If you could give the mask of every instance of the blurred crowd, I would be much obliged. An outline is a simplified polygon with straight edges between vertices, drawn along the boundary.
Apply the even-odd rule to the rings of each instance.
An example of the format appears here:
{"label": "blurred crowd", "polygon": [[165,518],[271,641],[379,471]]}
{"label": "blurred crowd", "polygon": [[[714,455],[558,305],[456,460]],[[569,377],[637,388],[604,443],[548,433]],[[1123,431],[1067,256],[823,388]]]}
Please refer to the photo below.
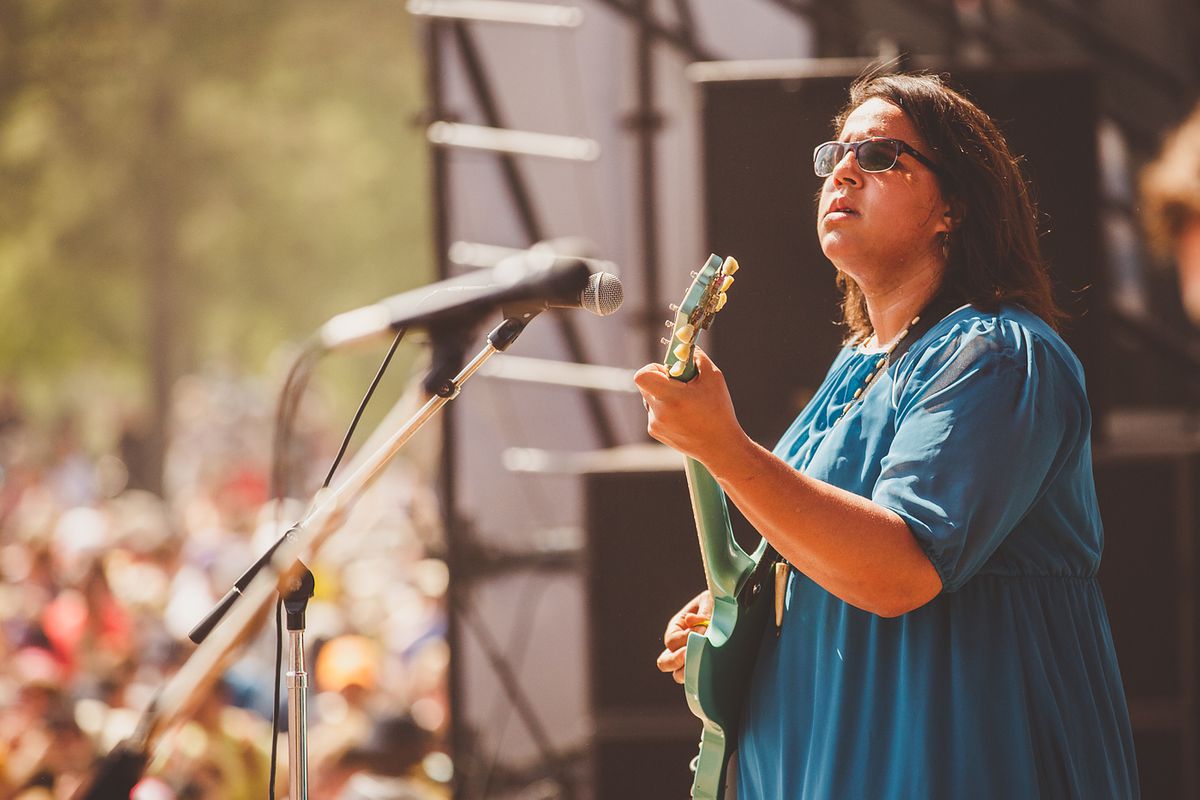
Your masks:
{"label": "blurred crowd", "polygon": [[[270,502],[270,436],[275,397],[256,381],[224,375],[186,377],[175,389],[162,492],[142,489],[144,442],[133,425],[100,451],[84,441],[77,416],[67,413],[51,424],[31,422],[12,388],[0,388],[0,788],[0,798],[68,798],[93,775],[99,758],[133,732],[152,694],[185,663],[193,649],[187,633],[304,508],[304,500]],[[447,722],[445,612],[446,566],[437,556],[441,532],[433,489],[414,462],[397,459],[352,510],[343,526],[309,563],[317,583],[307,614],[309,786],[314,798],[447,798],[451,764],[443,745]],[[164,733],[133,796],[139,800],[266,798],[275,684],[275,625],[267,623],[242,650],[188,720]],[[323,477],[342,435],[316,411],[300,415],[294,436],[304,464]],[[277,797],[287,792],[287,731],[280,731]],[[286,728],[286,687],[281,691],[280,726]]]}

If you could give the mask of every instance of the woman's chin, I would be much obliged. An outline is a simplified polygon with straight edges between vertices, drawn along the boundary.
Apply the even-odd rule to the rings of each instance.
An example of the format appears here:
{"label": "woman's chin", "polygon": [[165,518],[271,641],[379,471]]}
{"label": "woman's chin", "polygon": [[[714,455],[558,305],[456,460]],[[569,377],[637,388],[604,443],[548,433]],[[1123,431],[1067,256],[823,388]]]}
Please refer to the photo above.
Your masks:
{"label": "woman's chin", "polygon": [[827,231],[822,236],[820,244],[824,255],[840,269],[844,269],[843,264],[853,262],[860,253],[860,249],[851,237],[848,237],[837,231]]}

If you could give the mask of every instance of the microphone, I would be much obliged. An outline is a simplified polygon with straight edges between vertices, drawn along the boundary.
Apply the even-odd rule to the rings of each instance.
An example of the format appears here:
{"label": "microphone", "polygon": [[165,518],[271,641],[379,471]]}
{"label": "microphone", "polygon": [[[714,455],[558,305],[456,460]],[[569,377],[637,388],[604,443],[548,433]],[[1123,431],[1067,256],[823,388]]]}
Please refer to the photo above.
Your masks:
{"label": "microphone", "polygon": [[607,272],[596,272],[589,275],[585,286],[579,294],[566,297],[540,299],[512,304],[503,304],[503,311],[506,317],[520,316],[530,317],[548,308],[581,309],[598,316],[608,316],[618,311],[623,302],[623,286],[617,276]]}
{"label": "microphone", "polygon": [[504,259],[491,268],[479,270],[386,298],[374,304],[337,315],[323,325],[316,336],[326,350],[360,343],[405,326],[469,325],[496,308],[515,309],[528,316],[550,307],[583,308],[600,315],[611,314],[618,309],[624,296],[619,280],[609,273],[591,274],[581,259],[562,257],[549,251],[531,251]]}
{"label": "microphone", "polygon": [[617,276],[606,272],[599,272],[590,274],[587,284],[579,296],[579,307],[598,316],[607,316],[617,312],[623,303],[623,287]]}

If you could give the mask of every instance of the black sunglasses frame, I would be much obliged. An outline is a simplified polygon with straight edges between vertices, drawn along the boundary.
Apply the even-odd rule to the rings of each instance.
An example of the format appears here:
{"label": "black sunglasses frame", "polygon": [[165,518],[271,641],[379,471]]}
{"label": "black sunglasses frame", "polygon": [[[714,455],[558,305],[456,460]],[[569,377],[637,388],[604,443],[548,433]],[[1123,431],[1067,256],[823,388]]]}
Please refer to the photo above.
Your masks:
{"label": "black sunglasses frame", "polygon": [[[844,159],[846,150],[853,152],[859,168],[868,173],[878,173],[885,172],[895,167],[901,154],[906,153],[912,156],[936,174],[941,174],[937,165],[920,153],[910,145],[901,140],[887,137],[874,137],[855,142],[846,142],[830,141],[821,143],[814,148],[813,155],[813,161],[814,171],[818,177],[825,178],[834,173],[832,169],[826,175],[821,175],[817,167],[818,155],[822,149],[830,145],[835,145],[843,149],[841,154],[834,163],[834,167]],[[868,144],[886,144],[895,146],[895,155],[891,163],[883,169],[869,169],[863,166],[859,160],[859,148]]]}

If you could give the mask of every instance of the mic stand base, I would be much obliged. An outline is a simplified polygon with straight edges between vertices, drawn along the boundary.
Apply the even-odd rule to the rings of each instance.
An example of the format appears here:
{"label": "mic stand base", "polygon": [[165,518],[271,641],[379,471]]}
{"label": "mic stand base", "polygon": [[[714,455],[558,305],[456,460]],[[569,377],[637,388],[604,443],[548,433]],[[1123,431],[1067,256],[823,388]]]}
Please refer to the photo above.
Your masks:
{"label": "mic stand base", "polygon": [[94,777],[88,786],[75,794],[73,800],[113,800],[113,798],[129,798],[133,790],[141,779],[149,758],[145,749],[132,746],[126,742],[121,742],[112,749],[101,762]]}

